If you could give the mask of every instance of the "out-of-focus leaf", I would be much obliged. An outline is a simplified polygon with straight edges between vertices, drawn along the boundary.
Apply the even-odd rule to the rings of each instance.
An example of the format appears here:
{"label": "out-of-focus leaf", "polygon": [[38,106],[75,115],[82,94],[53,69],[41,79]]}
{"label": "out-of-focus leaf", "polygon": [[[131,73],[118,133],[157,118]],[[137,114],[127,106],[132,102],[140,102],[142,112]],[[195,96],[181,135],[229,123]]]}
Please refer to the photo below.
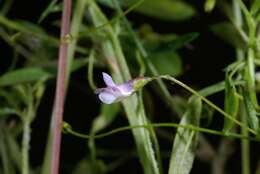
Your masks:
{"label": "out-of-focus leaf", "polygon": [[[82,160],[78,163],[76,167],[73,171],[72,174],[87,174],[96,173],[92,170],[91,165],[91,161],[87,160],[88,159],[84,159]],[[98,159],[97,164],[99,167],[100,171],[97,172],[99,173],[105,173],[106,169],[106,165],[102,161],[99,160]]]}
{"label": "out-of-focus leaf", "polygon": [[[184,1],[178,0],[144,0],[134,11],[141,13],[145,15],[164,20],[170,20],[168,21],[177,20],[185,20],[190,18],[194,16],[196,13],[195,9],[189,4]],[[141,0],[123,0],[119,2],[123,7],[127,8]],[[110,0],[98,0],[99,2],[112,8],[115,8],[113,2]]]}
{"label": "out-of-focus leaf", "polygon": [[246,111],[248,114],[248,122],[250,127],[256,131],[259,131],[259,118],[257,117],[257,113],[255,108],[251,100],[250,101],[250,97],[248,91],[247,92],[245,88],[243,91],[243,97]]}
{"label": "out-of-focus leaf", "polygon": [[156,68],[158,70],[159,74],[168,74],[177,76],[178,75],[182,72],[182,62],[180,56],[174,51],[180,48],[194,40],[194,39],[198,37],[198,33],[189,33],[182,36],[176,37],[175,35],[169,37],[168,35],[159,37],[161,36],[148,37],[145,41],[145,46],[148,52],[148,56],[153,64]]}
{"label": "out-of-focus leaf", "polygon": [[185,112],[187,108],[187,103],[186,99],[178,95],[173,95],[172,97],[174,104],[174,106],[176,106],[174,109],[176,113],[180,116],[182,116]]}
{"label": "out-of-focus leaf", "polygon": [[[182,71],[182,62],[180,56],[175,52],[180,48],[188,44],[198,37],[198,33],[190,33],[180,36],[173,34],[168,34],[160,35],[151,31],[145,32],[146,28],[142,28],[145,30],[139,31],[145,35],[143,39],[143,44],[145,48],[148,55],[147,59],[148,58],[152,63],[158,71],[159,74],[164,74],[179,75]],[[121,42],[124,46],[124,50],[127,56],[129,57],[129,61],[133,64],[132,68],[137,72],[140,70],[135,67],[139,67],[135,64],[136,60],[132,58],[136,56],[134,50],[136,50],[136,47],[132,39],[127,36],[121,36]]]}
{"label": "out-of-focus leaf", "polygon": [[39,68],[22,68],[24,69],[19,69],[14,71],[8,72],[1,76],[0,79],[0,86],[5,86],[14,85],[22,83],[25,83],[37,81],[41,79],[50,77],[50,74],[43,70]]}
{"label": "out-of-focus leaf", "polygon": [[[228,74],[226,75],[225,86],[225,101],[224,106],[225,112],[232,116],[234,118],[236,118],[238,110],[239,105],[239,101],[235,86],[234,85]],[[225,117],[224,120],[224,126],[223,131],[226,133],[228,133],[232,128],[234,126],[234,122],[231,120]]]}
{"label": "out-of-focus leaf", "polygon": [[12,7],[14,0],[9,0],[7,1],[3,1],[5,2],[1,4],[2,6],[0,10],[0,12],[2,15],[6,15]]}
{"label": "out-of-focus leaf", "polygon": [[16,110],[12,108],[4,107],[5,108],[0,108],[0,116],[2,116],[12,114],[17,114],[17,111]]}
{"label": "out-of-focus leaf", "polygon": [[260,10],[260,0],[254,0],[254,1],[250,9],[250,13],[254,15],[256,13]]}
{"label": "out-of-focus leaf", "polygon": [[260,20],[260,13],[259,13],[256,18],[256,22],[259,22]]}
{"label": "out-of-focus leaf", "polygon": [[17,25],[17,27],[21,27],[26,28],[29,33],[38,33],[45,34],[45,32],[40,26],[30,22],[22,20],[16,20],[13,24]]}
{"label": "out-of-focus leaf", "polygon": [[234,16],[232,3],[228,2],[230,1],[222,0],[217,0],[216,6],[217,4],[218,8],[222,14],[226,16],[229,20],[234,22]]}
{"label": "out-of-focus leaf", "polygon": [[196,39],[199,35],[198,33],[188,33],[181,36],[172,35],[172,34],[156,36],[155,37],[151,37],[145,40],[145,46],[148,50],[157,51],[166,51],[170,50],[173,51],[183,47],[191,42]]}
{"label": "out-of-focus leaf", "polygon": [[56,5],[58,1],[59,0],[52,0],[46,8],[42,13],[38,21],[38,23],[40,23],[51,13],[56,12],[61,9]]}
{"label": "out-of-focus leaf", "polygon": [[13,164],[14,164],[13,167],[15,166],[19,171],[22,171],[22,165],[20,160],[21,158],[20,148],[18,142],[17,144],[16,138],[12,133],[11,135],[8,131],[6,138],[6,140],[8,148],[8,152],[11,152],[8,154],[10,158],[11,159]]}
{"label": "out-of-focus leaf", "polygon": [[[189,174],[192,167],[195,156],[196,147],[198,142],[197,133],[193,130],[182,128],[178,128],[177,131],[174,141],[170,162],[168,174]],[[189,101],[187,110],[183,116],[180,123],[182,125],[189,125],[191,124],[195,126],[199,126],[199,122],[201,114],[202,106],[202,104],[201,99],[197,98],[198,97],[192,96]]]}
{"label": "out-of-focus leaf", "polygon": [[205,124],[204,122],[205,126],[204,124],[205,127],[210,126],[213,120],[214,112],[214,108],[213,110],[210,106],[206,105],[203,105],[202,111],[201,118],[205,118]]}
{"label": "out-of-focus leaf", "polygon": [[[49,73],[53,76],[55,76],[57,73],[57,61],[44,61],[46,62],[41,62],[41,64],[38,63],[40,62],[37,62],[34,64],[33,65],[41,68],[45,71]],[[84,58],[80,59],[76,59],[74,60],[71,68],[71,72],[74,72],[83,67],[88,63],[88,59]]]}
{"label": "out-of-focus leaf", "polygon": [[4,129],[0,130],[0,152],[1,160],[1,164],[3,167],[3,173],[12,174],[16,173],[15,172],[15,170],[10,159],[9,153],[8,150],[8,145],[6,143],[6,135]]}
{"label": "out-of-focus leaf", "polygon": [[75,61],[74,59],[71,69],[72,72],[76,71],[81,68],[85,66],[88,62],[88,59],[76,59]]}
{"label": "out-of-focus leaf", "polygon": [[205,4],[204,5],[204,9],[206,12],[210,12],[214,9],[216,2],[216,0],[206,0]]}
{"label": "out-of-focus leaf", "polygon": [[242,38],[238,32],[232,24],[228,22],[223,22],[215,24],[210,27],[214,34],[215,34],[228,43],[237,48],[243,48],[245,47],[245,43]]}
{"label": "out-of-focus leaf", "polygon": [[225,84],[222,80],[221,82],[219,82],[210,86],[207,87],[199,91],[199,94],[205,97],[221,91],[225,88]]}
{"label": "out-of-focus leaf", "polygon": [[84,159],[80,161],[75,168],[72,173],[73,174],[83,174],[87,173],[85,174],[91,173],[90,161],[86,160],[88,159]]}
{"label": "out-of-focus leaf", "polygon": [[175,52],[171,50],[166,51],[156,52],[151,53],[149,57],[151,61],[154,65],[159,73],[160,74],[169,74],[175,76],[180,75],[182,71],[182,64],[180,56]]}
{"label": "out-of-focus leaf", "polygon": [[108,105],[102,104],[101,107],[101,112],[99,116],[95,118],[94,122],[93,120],[92,131],[95,133],[103,129],[107,126],[114,120],[118,113],[120,108],[118,103],[114,103],[116,104]]}

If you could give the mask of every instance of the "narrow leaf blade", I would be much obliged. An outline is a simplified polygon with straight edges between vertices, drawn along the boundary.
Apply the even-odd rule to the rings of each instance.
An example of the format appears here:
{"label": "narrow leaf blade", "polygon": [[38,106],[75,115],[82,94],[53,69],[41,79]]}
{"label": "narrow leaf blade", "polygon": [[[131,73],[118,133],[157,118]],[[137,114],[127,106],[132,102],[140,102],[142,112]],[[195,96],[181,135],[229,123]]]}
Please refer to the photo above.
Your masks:
{"label": "narrow leaf blade", "polygon": [[0,87],[3,86],[7,86],[14,85],[22,83],[25,83],[37,81],[43,78],[51,77],[50,76],[50,74],[46,72],[39,68],[22,68],[24,69],[19,69],[14,71],[5,73],[5,74],[0,77]]}
{"label": "narrow leaf blade", "polygon": [[[170,164],[168,174],[189,174],[191,170],[195,156],[195,149],[198,141],[196,132],[192,130],[182,128],[178,128],[176,136],[174,140],[174,143],[171,155]],[[187,125],[191,124],[195,126],[198,126],[202,108],[202,103],[200,99],[196,97],[192,97],[189,101],[189,105],[187,110],[183,116],[180,123],[182,125]]]}
{"label": "narrow leaf blade", "polygon": [[[225,105],[224,103],[225,108],[225,112],[229,114],[234,118],[236,117],[238,110],[239,105],[239,101],[235,86],[233,85],[231,80],[229,76],[227,75],[225,83]],[[225,116],[224,121],[224,126],[223,130],[226,134],[227,133],[231,130],[234,125],[234,122],[232,120],[228,119]]]}
{"label": "narrow leaf blade", "polygon": [[259,118],[257,117],[257,113],[255,108],[251,100],[250,99],[249,93],[245,90],[243,90],[243,95],[245,107],[246,111],[248,115],[248,120],[249,126],[253,129],[257,131],[259,130]]}

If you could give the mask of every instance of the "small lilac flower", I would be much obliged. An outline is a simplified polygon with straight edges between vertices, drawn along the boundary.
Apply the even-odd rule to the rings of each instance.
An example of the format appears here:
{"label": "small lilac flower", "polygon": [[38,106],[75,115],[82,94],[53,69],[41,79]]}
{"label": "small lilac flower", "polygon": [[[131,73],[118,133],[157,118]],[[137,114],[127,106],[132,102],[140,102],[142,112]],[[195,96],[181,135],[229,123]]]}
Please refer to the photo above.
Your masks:
{"label": "small lilac flower", "polygon": [[[103,75],[103,79],[105,83],[107,86],[104,88],[99,88],[95,90],[95,93],[98,94],[99,98],[103,103],[108,104],[109,104],[120,101],[131,95],[135,92],[142,87],[152,79],[148,78],[140,77],[133,80],[130,80],[125,83],[119,84],[115,84],[111,77],[111,76],[106,73],[103,72],[102,75]],[[145,78],[145,82],[143,81]],[[146,80],[149,79],[148,81]]]}

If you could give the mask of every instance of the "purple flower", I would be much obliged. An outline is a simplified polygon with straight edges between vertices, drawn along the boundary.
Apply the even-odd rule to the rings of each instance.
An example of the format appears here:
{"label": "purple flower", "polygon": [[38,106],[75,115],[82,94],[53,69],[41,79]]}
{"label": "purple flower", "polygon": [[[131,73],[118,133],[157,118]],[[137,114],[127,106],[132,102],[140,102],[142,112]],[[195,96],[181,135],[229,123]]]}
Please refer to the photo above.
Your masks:
{"label": "purple flower", "polygon": [[114,83],[111,77],[111,76],[106,73],[103,72],[102,75],[103,75],[103,79],[105,83],[107,86],[104,88],[99,88],[95,90],[95,93],[98,94],[99,98],[103,103],[108,104],[109,104],[120,101],[127,97],[131,95],[135,92],[135,90],[133,86],[134,80],[130,80],[125,83],[119,84],[118,85]]}

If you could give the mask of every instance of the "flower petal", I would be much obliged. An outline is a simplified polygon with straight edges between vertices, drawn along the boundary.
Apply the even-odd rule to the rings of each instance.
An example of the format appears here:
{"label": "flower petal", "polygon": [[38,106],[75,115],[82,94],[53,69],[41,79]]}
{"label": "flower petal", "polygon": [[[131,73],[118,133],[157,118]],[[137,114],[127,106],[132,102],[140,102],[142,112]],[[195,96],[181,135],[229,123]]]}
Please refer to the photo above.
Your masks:
{"label": "flower petal", "polygon": [[116,86],[116,85],[113,81],[110,75],[104,72],[102,72],[103,78],[104,81],[107,86]]}
{"label": "flower petal", "polygon": [[114,102],[117,98],[113,95],[110,93],[106,92],[102,92],[99,94],[99,98],[103,103],[108,104],[110,104]]}
{"label": "flower petal", "polygon": [[117,86],[117,87],[120,91],[122,95],[127,96],[131,95],[134,91],[133,85],[133,81],[131,80],[128,81],[128,82],[118,85]]}

